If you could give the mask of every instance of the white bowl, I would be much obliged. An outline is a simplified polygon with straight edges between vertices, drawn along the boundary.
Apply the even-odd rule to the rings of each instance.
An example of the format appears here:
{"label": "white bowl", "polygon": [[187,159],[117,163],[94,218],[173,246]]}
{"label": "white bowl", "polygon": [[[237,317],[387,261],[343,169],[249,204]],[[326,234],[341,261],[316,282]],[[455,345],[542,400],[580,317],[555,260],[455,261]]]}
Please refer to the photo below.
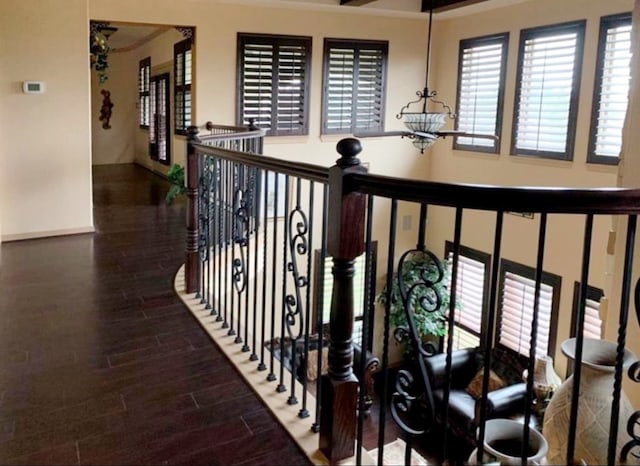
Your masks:
{"label": "white bowl", "polygon": [[427,132],[430,133],[439,131],[445,123],[448,113],[427,113],[405,113],[403,116],[403,121],[406,127],[411,131]]}

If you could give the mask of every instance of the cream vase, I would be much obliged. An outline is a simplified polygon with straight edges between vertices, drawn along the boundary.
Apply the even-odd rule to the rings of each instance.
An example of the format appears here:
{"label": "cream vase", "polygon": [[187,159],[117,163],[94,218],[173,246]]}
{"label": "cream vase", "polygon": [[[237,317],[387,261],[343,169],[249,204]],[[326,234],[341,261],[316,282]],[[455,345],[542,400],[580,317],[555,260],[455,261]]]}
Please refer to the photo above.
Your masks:
{"label": "cream vase", "polygon": [[[581,368],[581,383],[579,396],[574,459],[590,465],[606,464],[608,447],[613,397],[613,390],[616,355],[616,344],[608,341],[585,338]],[[548,459],[550,464],[565,464],[569,434],[569,424],[573,384],[573,374],[564,382],[553,396],[545,413],[542,432],[549,444]],[[626,395],[621,392],[616,453],[616,463],[618,463],[620,450],[630,439],[625,426],[634,411]],[[561,346],[562,351],[571,361],[575,359],[576,339],[572,338],[563,342]],[[625,367],[635,360],[635,355],[626,349],[623,360]]]}

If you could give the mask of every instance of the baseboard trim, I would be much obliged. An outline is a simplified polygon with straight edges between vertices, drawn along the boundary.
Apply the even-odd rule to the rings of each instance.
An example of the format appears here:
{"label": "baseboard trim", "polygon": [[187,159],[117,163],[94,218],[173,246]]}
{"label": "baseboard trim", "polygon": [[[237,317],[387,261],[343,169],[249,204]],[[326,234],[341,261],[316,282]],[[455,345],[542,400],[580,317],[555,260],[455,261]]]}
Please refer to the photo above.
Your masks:
{"label": "baseboard trim", "polygon": [[92,225],[87,227],[44,231],[15,234],[9,234],[0,236],[0,243],[25,240],[62,236],[75,235],[80,234],[95,233],[95,229]]}

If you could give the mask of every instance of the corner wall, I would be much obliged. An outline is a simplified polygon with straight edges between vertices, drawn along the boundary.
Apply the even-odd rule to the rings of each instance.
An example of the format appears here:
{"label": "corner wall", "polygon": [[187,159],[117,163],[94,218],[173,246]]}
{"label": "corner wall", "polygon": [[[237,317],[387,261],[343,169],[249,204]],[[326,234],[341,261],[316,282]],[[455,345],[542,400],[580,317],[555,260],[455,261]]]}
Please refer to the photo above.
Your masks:
{"label": "corner wall", "polygon": [[[88,50],[88,21],[86,0],[65,0],[64,9],[57,0],[1,0],[0,5],[0,55],[3,59],[0,77],[0,152],[0,211],[2,241],[55,234],[75,233],[93,230],[91,187],[91,157],[89,112],[90,100]],[[22,82],[26,80],[44,81],[45,94],[23,94]]]}
{"label": "corner wall", "polygon": [[[632,10],[632,0],[613,0],[605,2],[597,0],[536,0],[498,8],[484,13],[437,21],[434,39],[433,85],[441,99],[455,107],[458,70],[458,52],[460,40],[509,31],[508,54],[500,154],[487,154],[452,149],[452,139],[438,142],[429,153],[429,177],[435,181],[496,185],[523,186],[605,187],[616,185],[617,167],[590,164],[586,162],[600,20],[601,16]],[[511,156],[510,151],[520,30],[581,19],[587,19],[580,89],[576,141],[573,161],[560,161],[531,157]],[[569,336],[573,301],[573,284],[580,279],[581,255],[585,221],[584,216],[559,216],[549,215],[544,270],[562,276],[562,285],[556,351],[553,355],[557,373],[564,375],[567,358],[560,353],[560,343]],[[501,257],[535,267],[540,214],[532,220],[505,214]],[[595,221],[592,244],[589,284],[608,291],[611,270],[606,251],[611,221],[609,216],[598,216]],[[495,215],[477,211],[464,211],[462,244],[492,254],[495,223]],[[438,254],[443,254],[445,240],[453,240],[454,212],[435,208],[430,210],[428,235],[430,248]]]}

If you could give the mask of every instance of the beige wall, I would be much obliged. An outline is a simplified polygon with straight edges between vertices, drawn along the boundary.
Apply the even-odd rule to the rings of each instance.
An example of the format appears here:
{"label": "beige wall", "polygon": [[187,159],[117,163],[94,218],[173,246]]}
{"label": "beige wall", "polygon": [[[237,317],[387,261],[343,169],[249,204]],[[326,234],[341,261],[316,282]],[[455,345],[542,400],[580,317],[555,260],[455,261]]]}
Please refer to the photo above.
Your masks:
{"label": "beige wall", "polygon": [[[135,2],[120,0],[108,2],[89,0],[90,18],[97,19],[145,23],[190,25],[196,27],[195,66],[196,111],[194,122],[202,126],[207,120],[223,124],[235,124],[236,52],[237,32],[309,35],[313,37],[310,113],[310,130],[308,136],[267,138],[265,152],[270,155],[331,166],[337,157],[335,146],[340,136],[320,137],[323,37],[330,37],[390,40],[387,110],[387,129],[399,129],[403,126],[395,119],[395,115],[417,89],[423,88],[424,72],[424,45],[426,41],[425,21],[421,20],[300,10],[209,2],[193,2],[186,5],[166,0],[157,1],[145,0]],[[370,162],[372,171],[400,176],[408,176],[424,170],[425,159],[417,157],[410,143],[394,138],[364,141],[363,160]]]}
{"label": "beige wall", "polygon": [[[151,57],[151,76],[166,73],[170,73],[170,89],[173,89],[174,76],[173,61],[173,48],[174,44],[184,39],[181,33],[173,27],[145,45],[132,51],[128,54],[130,59],[134,61],[137,69],[139,61],[147,57]],[[151,159],[148,154],[148,142],[149,132],[145,129],[140,129],[136,124],[135,143],[135,158],[136,162],[156,172],[165,173],[169,167]],[[172,133],[171,144],[171,164],[176,163],[184,166],[186,158],[186,137]],[[175,105],[173,92],[170,90],[170,98],[171,128],[174,128]]]}
{"label": "beige wall", "polygon": [[[640,143],[640,134],[637,130],[640,124],[640,89],[637,84],[640,79],[640,58],[638,54],[640,47],[640,36],[638,30],[640,23],[640,0],[636,0],[633,12],[633,39],[632,80],[627,117],[625,122],[624,139],[620,166],[619,187],[640,189],[640,157],[636,149]],[[625,254],[625,247],[627,231],[627,222],[623,217],[615,219],[616,233],[617,238],[611,260],[613,267],[613,276],[611,288],[611,302],[607,325],[606,338],[615,341],[617,336],[621,298],[621,287]],[[633,299],[634,287],[640,275],[640,242],[636,233],[635,252],[633,258],[633,266],[631,280],[628,333],[626,339],[628,347],[634,352],[636,357],[640,357],[640,318]],[[625,389],[635,407],[640,406],[640,391],[635,383],[627,383]]]}
{"label": "beige wall", "polygon": [[[173,89],[173,45],[183,39],[182,34],[174,28],[170,28],[151,40],[132,50],[112,53],[109,57],[108,80],[101,86],[98,81],[96,72],[92,72],[92,132],[93,164],[131,163],[135,162],[158,173],[165,174],[169,167],[151,159],[148,154],[148,130],[140,128],[138,124],[138,84],[137,80],[139,63],[143,58],[150,57],[152,66],[151,75],[170,73],[170,89]],[[111,98],[114,104],[114,111],[111,123],[112,127],[109,131],[102,129],[101,123],[98,119],[102,98],[99,92],[103,89],[111,90]],[[186,137],[172,133],[171,143],[171,163],[178,163],[184,166],[186,151]],[[170,104],[171,128],[173,128],[174,107],[173,92],[170,92]],[[111,22],[116,28],[120,25],[116,22]]]}
{"label": "beige wall", "polygon": [[[89,112],[90,100],[88,54],[88,29],[86,0],[65,0],[64,9],[57,0],[3,0],[0,4],[0,54],[2,61],[0,80],[0,118],[3,123],[0,129],[0,200],[1,236],[3,241],[24,237],[92,230],[91,171]],[[26,80],[39,80],[45,82],[46,90],[44,94],[22,94],[22,83]]]}
{"label": "beige wall", "polygon": [[[91,71],[91,119],[92,165],[124,163],[132,163],[135,158],[135,139],[137,124],[137,83],[138,63],[133,61],[127,53],[111,53],[108,60],[107,81],[100,85],[96,70]],[[99,118],[103,100],[102,89],[111,92],[110,98],[113,105],[110,129],[104,129]]]}
{"label": "beige wall", "polygon": [[[605,2],[598,0],[538,0],[513,5],[471,16],[437,21],[434,44],[433,79],[432,84],[443,100],[455,106],[459,40],[503,32],[510,32],[504,105],[501,150],[498,155],[452,150],[452,140],[437,143],[429,154],[429,178],[438,181],[502,185],[593,187],[616,185],[617,167],[587,164],[586,160],[600,16],[632,10],[632,0],[614,0]],[[511,133],[520,29],[571,21],[579,19],[587,20],[575,149],[573,161],[557,161],[528,157],[510,156]],[[559,343],[569,335],[574,282],[579,280],[584,226],[584,216],[550,216],[545,253],[544,269],[562,277],[562,284],[557,352],[554,357],[559,374],[564,374],[566,358],[559,352]],[[506,214],[503,237],[502,257],[531,266],[535,266],[539,215],[533,220]],[[495,215],[468,210],[464,215],[462,244],[491,253],[493,246]],[[609,217],[596,218],[594,231],[589,281],[591,285],[607,289],[607,265],[606,246],[611,223]],[[429,244],[437,254],[442,254],[445,240],[453,240],[454,212],[435,208],[430,210]]]}

